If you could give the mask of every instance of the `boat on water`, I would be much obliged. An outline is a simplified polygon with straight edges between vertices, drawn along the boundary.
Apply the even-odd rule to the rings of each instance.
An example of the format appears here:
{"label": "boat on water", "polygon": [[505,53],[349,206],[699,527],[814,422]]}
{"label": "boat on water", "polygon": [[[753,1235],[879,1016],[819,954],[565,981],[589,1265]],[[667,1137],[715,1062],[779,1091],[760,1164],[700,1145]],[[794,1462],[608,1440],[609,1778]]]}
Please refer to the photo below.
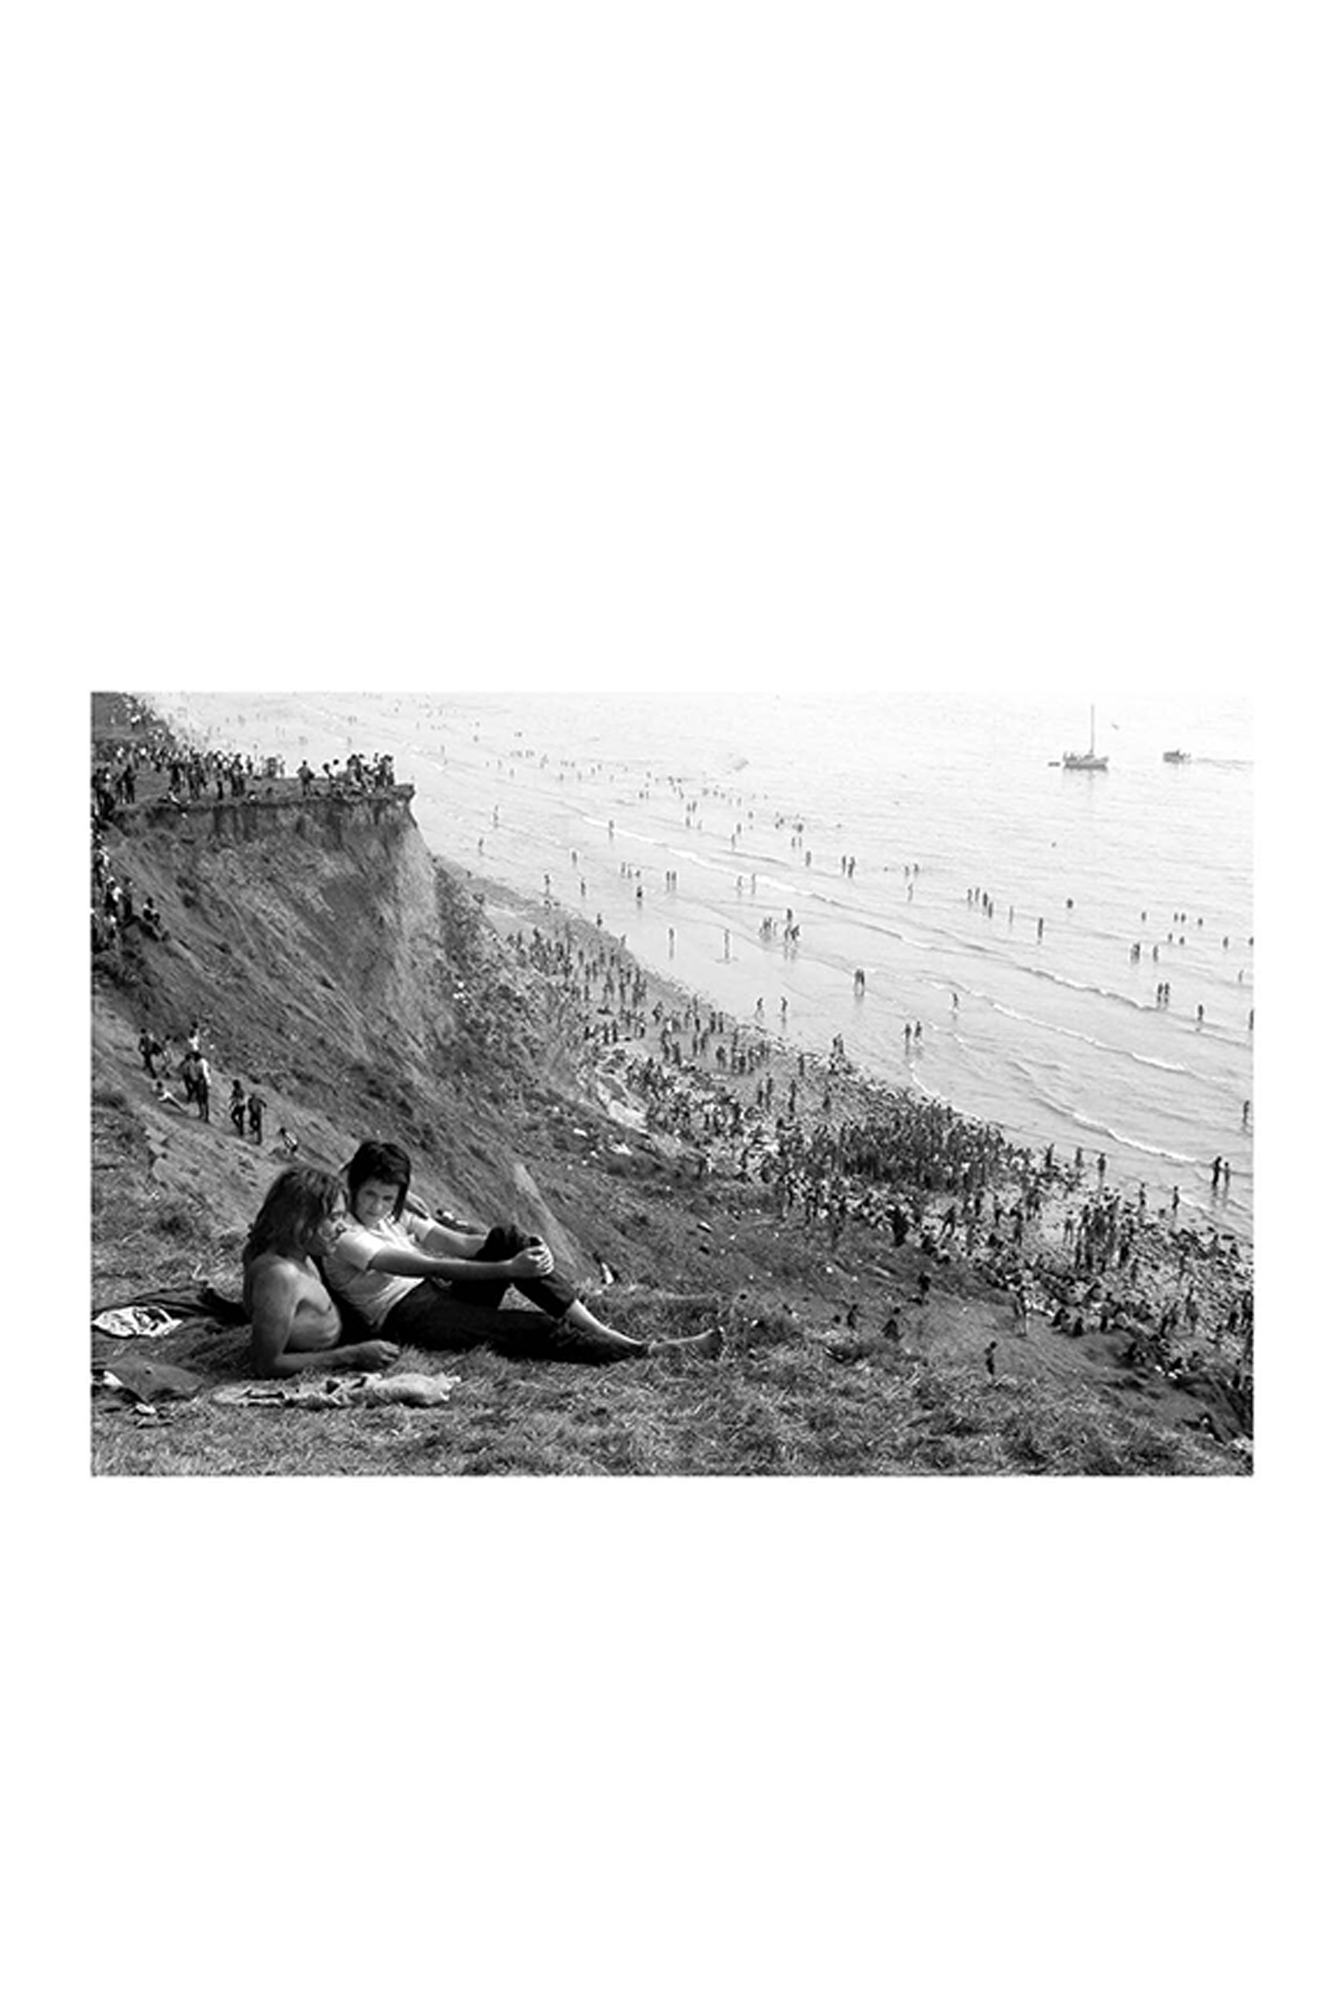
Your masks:
{"label": "boat on water", "polygon": [[1084,754],[1066,752],[1062,760],[1062,767],[1067,770],[1082,771],[1106,771],[1109,767],[1109,758],[1097,755],[1095,725],[1095,706],[1091,709],[1090,726],[1090,746],[1088,752]]}
{"label": "boat on water", "polygon": [[1163,755],[1164,763],[1175,765],[1188,764],[1191,760],[1190,753],[1176,749],[1167,751]]}

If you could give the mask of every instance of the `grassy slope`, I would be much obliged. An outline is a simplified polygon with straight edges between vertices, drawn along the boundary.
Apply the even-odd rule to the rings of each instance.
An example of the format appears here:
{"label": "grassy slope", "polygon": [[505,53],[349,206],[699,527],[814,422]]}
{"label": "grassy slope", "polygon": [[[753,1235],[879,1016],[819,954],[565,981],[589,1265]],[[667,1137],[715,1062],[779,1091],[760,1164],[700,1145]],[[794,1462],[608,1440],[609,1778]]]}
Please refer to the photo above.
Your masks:
{"label": "grassy slope", "polygon": [[[363,1135],[398,1137],[420,1162],[421,1193],[464,1214],[515,1213],[553,1238],[592,1295],[603,1259],[621,1280],[598,1303],[628,1330],[727,1326],[729,1350],[720,1366],[670,1358],[608,1371],[508,1363],[486,1354],[403,1361],[462,1377],[445,1411],[225,1409],[204,1398],[143,1421],[106,1393],[93,1399],[93,1465],[101,1473],[614,1473],[618,1474],[1233,1473],[1246,1469],[1237,1454],[1181,1426],[1199,1408],[1180,1392],[1126,1380],[1097,1341],[1010,1340],[1006,1302],[967,1268],[935,1269],[930,1307],[912,1309],[920,1252],[893,1253],[853,1225],[834,1257],[822,1232],[775,1221],[759,1189],[719,1179],[698,1185],[665,1147],[624,1132],[590,1102],[561,1033],[562,1008],[538,976],[517,967],[464,886],[433,865],[413,825],[335,835],[317,812],[302,831],[235,842],[217,836],[210,817],[111,836],[113,867],[161,905],[171,941],[155,945],[131,931],[118,962],[100,961],[93,980],[93,1299],[98,1305],[207,1278],[234,1291],[244,1231],[283,1156],[235,1138],[224,1110],[232,1074],[263,1081],[271,1135],[282,1122],[300,1134],[303,1156],[335,1168]],[[205,1021],[215,1077],[213,1126],[154,1103],[134,1046],[141,1023],[179,1036],[196,1013]],[[186,1366],[216,1385],[249,1374],[244,1333],[191,1326],[166,1341],[127,1347],[93,1337],[96,1360],[129,1352]],[[903,1307],[904,1351],[872,1338],[837,1358],[821,1338],[853,1298],[876,1327],[891,1303]],[[1001,1339],[1000,1381],[987,1381],[980,1354],[988,1339]]]}

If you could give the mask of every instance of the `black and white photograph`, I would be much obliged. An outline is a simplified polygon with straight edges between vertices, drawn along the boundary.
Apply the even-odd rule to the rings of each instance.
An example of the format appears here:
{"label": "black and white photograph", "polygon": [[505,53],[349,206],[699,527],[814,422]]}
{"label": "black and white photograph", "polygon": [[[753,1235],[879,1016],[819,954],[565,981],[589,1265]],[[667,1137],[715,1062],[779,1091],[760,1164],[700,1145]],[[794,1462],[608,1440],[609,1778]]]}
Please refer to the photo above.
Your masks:
{"label": "black and white photograph", "polygon": [[786,695],[93,694],[93,1463],[96,1473],[1248,1476],[1254,1410],[1252,720],[1246,703],[1124,696],[1087,713],[1060,701],[903,692],[844,703],[802,689]]}

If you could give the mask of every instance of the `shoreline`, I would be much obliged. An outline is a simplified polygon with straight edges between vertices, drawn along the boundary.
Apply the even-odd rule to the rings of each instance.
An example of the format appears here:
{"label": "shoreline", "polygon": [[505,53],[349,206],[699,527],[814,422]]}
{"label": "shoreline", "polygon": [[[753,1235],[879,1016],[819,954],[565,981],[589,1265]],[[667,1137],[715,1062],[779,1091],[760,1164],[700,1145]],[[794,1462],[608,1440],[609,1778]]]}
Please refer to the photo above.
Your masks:
{"label": "shoreline", "polygon": [[[727,957],[706,955],[707,936],[721,943],[727,935],[728,909],[702,910],[687,900],[676,917],[677,940],[668,945],[673,895],[664,909],[657,889],[636,906],[634,876],[601,883],[603,893],[582,905],[562,894],[563,880],[555,869],[547,879],[553,909],[571,923],[591,921],[583,911],[602,907],[605,935],[618,937],[647,971],[745,1022],[753,995],[763,994],[770,1028],[782,998],[790,1000],[791,1041],[810,1055],[823,1054],[835,1029],[851,1043],[865,1072],[889,1089],[914,1088],[982,1122],[998,1123],[1017,1144],[1043,1148],[1053,1140],[1071,1160],[1078,1147],[1093,1158],[1104,1151],[1124,1186],[1146,1185],[1151,1202],[1169,1202],[1175,1191],[1201,1227],[1213,1225],[1249,1247],[1253,1244],[1253,1125],[1243,1119],[1241,1091],[1252,1097],[1252,1080],[1237,1081],[1234,1133],[1211,1114],[1191,1127],[1185,1150],[1174,1150],[1171,1122],[1189,1112],[1163,1097],[1156,1115],[1162,1131],[1126,1128],[1117,1114],[1118,1101],[1047,1103],[1040,1091],[997,1084],[996,1066],[1035,1060],[1002,1019],[1009,1007],[963,986],[963,1014],[949,1007],[950,982],[936,980],[932,1006],[908,1006],[908,1016],[924,1018],[926,1040],[903,1052],[900,999],[877,990],[872,965],[871,990],[857,993],[850,956],[839,979],[819,953],[789,955],[776,936],[765,940],[753,933],[754,913],[747,900],[738,901]],[[460,865],[451,851],[430,846],[449,866],[462,865],[496,892],[541,907],[541,889],[510,859],[505,880],[488,872],[489,851]],[[1209,1168],[1214,1156],[1230,1155],[1237,1179],[1224,1207],[1209,1196]],[[1045,1020],[1038,1031],[1058,1036],[1065,1051],[1085,1037],[1081,1029]],[[1178,1097],[1187,1073],[1174,1061],[1156,1066],[1180,1072],[1167,1078]],[[1082,1051],[1064,1055],[1075,1091]],[[1117,1056],[1135,1066],[1135,1089],[1143,1088],[1134,1049]],[[897,1024],[890,1033],[883,1018],[886,1005]],[[972,1075],[974,1044],[983,1067]],[[924,1080],[943,1070],[938,1082]]]}
{"label": "shoreline", "polygon": [[[636,1005],[605,1011],[584,1006],[585,1054],[579,1070],[604,1115],[633,1121],[635,1130],[674,1158],[691,1157],[701,1181],[743,1188],[771,1203],[774,1225],[817,1229],[833,1254],[849,1228],[883,1239],[883,1256],[890,1261],[897,1241],[887,1232],[895,1206],[909,1225],[904,1239],[935,1259],[1027,1297],[1034,1331],[1121,1334],[1140,1365],[1174,1382],[1222,1370],[1239,1395],[1252,1392],[1253,1251],[1233,1232],[1141,1204],[1138,1193],[1097,1174],[1096,1158],[1052,1164],[1000,1128],[969,1117],[921,1087],[886,1085],[835,1054],[814,1055],[724,1012],[637,959],[629,943],[553,902],[547,904],[437,857],[437,864],[470,889],[499,938],[525,958],[527,936],[569,947],[578,979],[617,964],[643,997]],[[982,1189],[971,1189],[971,1233],[967,1233],[968,1196],[958,1180],[932,1188],[844,1169],[834,1136],[923,1123],[947,1132],[954,1150],[978,1153],[990,1135],[991,1158]],[[719,1045],[754,1058],[740,1071],[717,1067]],[[801,1130],[801,1163],[784,1174],[783,1143],[792,1152],[793,1125]],[[832,1149],[816,1173],[808,1170],[811,1147]],[[716,1021],[699,1054],[682,1046]],[[681,1059],[663,1055],[663,1036]]]}
{"label": "shoreline", "polygon": [[[431,851],[435,862],[485,898],[484,913],[493,920],[498,910],[544,930],[562,928],[591,946],[616,950],[635,966],[655,996],[684,1010],[696,1005],[722,1016],[746,1038],[766,1040],[774,1050],[774,1064],[785,1085],[803,1055],[807,1066],[823,1075],[829,1068],[829,1052],[733,1014],[684,979],[670,975],[638,956],[628,933],[614,933],[553,897],[545,900]],[[900,1081],[876,1075],[849,1058],[835,1066],[835,1106],[840,1094],[857,1103],[902,1097],[937,1105],[968,1125],[997,1130],[1016,1151],[1042,1152],[1051,1141],[960,1109],[949,1097],[912,1076]],[[1215,1234],[1222,1244],[1234,1243],[1243,1258],[1253,1264],[1253,1240],[1241,1230],[1226,1224],[1223,1210],[1212,1213],[1182,1194],[1180,1214],[1197,1229]],[[1138,1181],[1113,1180],[1108,1172],[1105,1184],[1108,1192],[1118,1189],[1124,1201],[1137,1200]],[[1084,1147],[1084,1173],[1095,1182],[1097,1147]],[[1169,1203],[1149,1204],[1150,1212],[1160,1220],[1169,1216]]]}

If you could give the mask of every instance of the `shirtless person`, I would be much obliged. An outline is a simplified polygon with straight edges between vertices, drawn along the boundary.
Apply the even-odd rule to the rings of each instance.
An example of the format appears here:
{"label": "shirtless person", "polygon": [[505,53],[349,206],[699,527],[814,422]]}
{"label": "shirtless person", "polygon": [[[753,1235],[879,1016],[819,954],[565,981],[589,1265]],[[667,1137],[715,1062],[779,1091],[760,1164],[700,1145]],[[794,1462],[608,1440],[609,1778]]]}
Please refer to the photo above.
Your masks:
{"label": "shirtless person", "polygon": [[309,1368],[362,1370],[385,1367],[398,1356],[399,1347],[381,1338],[344,1346],[341,1317],[312,1259],[329,1251],[348,1214],[342,1184],[333,1176],[311,1167],[286,1168],[272,1184],[251,1230],[243,1256],[243,1301],[252,1326],[251,1351],[258,1372],[287,1378]]}

